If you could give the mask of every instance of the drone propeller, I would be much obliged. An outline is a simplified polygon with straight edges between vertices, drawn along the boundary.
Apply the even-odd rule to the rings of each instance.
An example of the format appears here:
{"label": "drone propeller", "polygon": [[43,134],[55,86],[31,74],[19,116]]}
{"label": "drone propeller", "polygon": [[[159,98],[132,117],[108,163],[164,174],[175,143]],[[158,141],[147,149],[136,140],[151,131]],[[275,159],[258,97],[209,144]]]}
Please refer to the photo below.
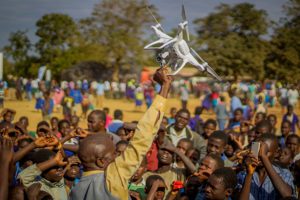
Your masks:
{"label": "drone propeller", "polygon": [[222,78],[209,66],[207,62],[204,61],[206,60],[203,60],[197,52],[192,48],[190,48],[191,50],[196,56],[203,64],[202,64],[205,68],[206,71],[219,81],[222,81]]}
{"label": "drone propeller", "polygon": [[148,11],[152,17],[153,17],[155,21],[159,26],[164,33],[165,31],[164,30],[157,19],[156,18],[151,10],[148,5],[146,6]]}
{"label": "drone propeller", "polygon": [[[185,9],[183,2],[182,3],[182,11],[181,15],[182,13],[182,18],[184,22],[187,22],[187,19]],[[185,28],[185,30],[188,42],[190,40],[189,33],[188,25],[186,25]]]}

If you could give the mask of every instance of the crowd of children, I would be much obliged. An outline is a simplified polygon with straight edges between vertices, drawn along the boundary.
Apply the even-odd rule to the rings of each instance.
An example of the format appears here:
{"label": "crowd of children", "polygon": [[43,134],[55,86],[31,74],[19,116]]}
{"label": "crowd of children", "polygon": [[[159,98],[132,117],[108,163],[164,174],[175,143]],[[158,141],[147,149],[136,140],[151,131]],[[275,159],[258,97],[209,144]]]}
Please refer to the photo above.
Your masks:
{"label": "crowd of children", "polygon": [[[123,122],[123,112],[117,109],[114,113],[114,119],[109,117],[107,108],[102,110],[94,109],[89,115],[86,111],[83,117],[87,124],[88,130],[78,126],[80,118],[70,111],[81,97],[81,104],[88,111],[88,95],[78,96],[76,92],[71,95],[67,90],[62,100],[64,119],[49,116],[52,104],[46,95],[43,109],[44,121],[38,123],[35,131],[29,131],[28,126],[32,121],[25,116],[17,120],[13,119],[17,111],[5,108],[2,112],[0,144],[0,199],[59,200],[127,199],[146,200],[178,199],[215,200],[233,199],[246,200],[300,199],[300,139],[298,135],[300,124],[297,116],[293,110],[293,105],[289,105],[286,113],[280,121],[273,115],[267,115],[263,107],[251,117],[245,116],[245,109],[231,87],[231,110],[227,110],[223,97],[213,103],[217,118],[201,120],[202,107],[197,107],[193,117],[187,109],[188,105],[184,102],[182,109],[171,108],[169,116],[166,112],[166,103],[173,79],[163,67],[155,73],[154,79],[160,86],[159,92],[149,105],[148,109],[139,121]],[[276,126],[281,121],[281,129],[277,131]],[[138,101],[142,100],[141,95],[137,93]]]}

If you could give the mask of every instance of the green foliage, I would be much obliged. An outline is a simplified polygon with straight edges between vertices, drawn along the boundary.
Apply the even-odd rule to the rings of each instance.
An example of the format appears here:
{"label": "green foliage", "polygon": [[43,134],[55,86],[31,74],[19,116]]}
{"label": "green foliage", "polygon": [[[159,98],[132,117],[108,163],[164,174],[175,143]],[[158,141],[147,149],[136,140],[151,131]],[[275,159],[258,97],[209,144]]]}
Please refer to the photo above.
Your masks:
{"label": "green foliage", "polygon": [[[147,0],[125,0],[121,1],[117,0],[104,0],[95,6],[91,17],[86,19],[81,20],[81,30],[85,40],[89,44],[96,44],[103,48],[100,52],[105,52],[105,56],[101,57],[101,62],[110,67],[114,67],[114,75],[113,79],[118,79],[120,67],[128,67],[132,65],[140,65],[146,56],[143,47],[145,43],[144,36],[144,32],[145,28],[149,29],[149,25],[153,23],[153,19],[146,10]],[[156,9],[152,8],[153,12],[156,13]]]}
{"label": "green foliage", "polygon": [[269,74],[274,74],[276,78],[281,79],[292,81],[296,81],[299,80],[300,72],[300,15],[299,11],[300,7],[300,0],[291,0],[286,4],[285,9],[287,17],[283,19],[282,18],[283,24],[277,27],[275,31],[274,35],[271,41],[272,46],[272,50],[268,55],[266,61],[266,69]]}
{"label": "green foliage", "polygon": [[261,39],[261,36],[267,32],[268,23],[266,11],[255,9],[253,5],[247,3],[243,3],[233,6],[222,4],[216,8],[216,12],[212,13],[204,18],[198,19],[194,22],[198,27],[197,32],[199,37],[198,40],[203,57],[222,75],[250,75],[260,79],[264,77],[264,60],[268,50],[268,42]]}
{"label": "green foliage", "polygon": [[72,51],[71,48],[76,45],[76,37],[78,37],[78,31],[77,26],[73,19],[69,16],[64,14],[58,14],[54,13],[45,15],[40,19],[36,23],[37,28],[36,35],[40,38],[36,44],[36,49],[40,56],[40,62],[47,65],[52,70],[54,75],[59,73],[60,70],[69,66],[73,61],[75,57],[69,56],[73,54],[68,51]]}

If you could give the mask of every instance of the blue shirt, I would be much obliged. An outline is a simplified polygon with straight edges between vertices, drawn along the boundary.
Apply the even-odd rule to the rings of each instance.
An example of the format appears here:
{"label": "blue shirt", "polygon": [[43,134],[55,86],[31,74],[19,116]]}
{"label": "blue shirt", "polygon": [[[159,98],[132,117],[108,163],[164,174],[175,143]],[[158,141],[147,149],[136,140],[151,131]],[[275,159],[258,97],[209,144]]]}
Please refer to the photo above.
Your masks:
{"label": "blue shirt", "polygon": [[[259,176],[257,172],[255,172],[252,177],[251,184],[249,200],[273,200],[280,199],[281,197],[279,193],[275,188],[269,176],[266,176],[266,177],[263,183],[261,184],[259,180]],[[295,187],[293,183],[294,179],[290,171],[286,169],[281,168],[274,165],[272,165],[274,169],[279,175],[283,180],[283,181],[291,187],[293,197],[295,194]],[[243,186],[247,173],[245,171],[241,172],[237,175],[238,183],[237,188],[241,190]]]}
{"label": "blue shirt", "polygon": [[235,96],[233,96],[231,100],[231,116],[233,116],[233,112],[238,108],[242,108],[243,107],[241,102],[239,98]]}

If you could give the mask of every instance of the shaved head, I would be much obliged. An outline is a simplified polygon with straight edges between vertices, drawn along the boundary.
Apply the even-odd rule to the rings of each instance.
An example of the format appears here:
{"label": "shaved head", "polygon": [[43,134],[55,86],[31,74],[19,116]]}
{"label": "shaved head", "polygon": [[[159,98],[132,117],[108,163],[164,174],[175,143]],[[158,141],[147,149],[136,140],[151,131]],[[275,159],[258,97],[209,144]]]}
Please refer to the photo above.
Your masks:
{"label": "shaved head", "polygon": [[107,134],[92,134],[94,135],[90,135],[81,141],[80,141],[79,145],[79,149],[78,156],[82,162],[82,165],[86,168],[97,168],[97,159],[111,159],[107,157],[111,157],[113,155],[115,151],[115,147],[113,143],[112,138]]}

